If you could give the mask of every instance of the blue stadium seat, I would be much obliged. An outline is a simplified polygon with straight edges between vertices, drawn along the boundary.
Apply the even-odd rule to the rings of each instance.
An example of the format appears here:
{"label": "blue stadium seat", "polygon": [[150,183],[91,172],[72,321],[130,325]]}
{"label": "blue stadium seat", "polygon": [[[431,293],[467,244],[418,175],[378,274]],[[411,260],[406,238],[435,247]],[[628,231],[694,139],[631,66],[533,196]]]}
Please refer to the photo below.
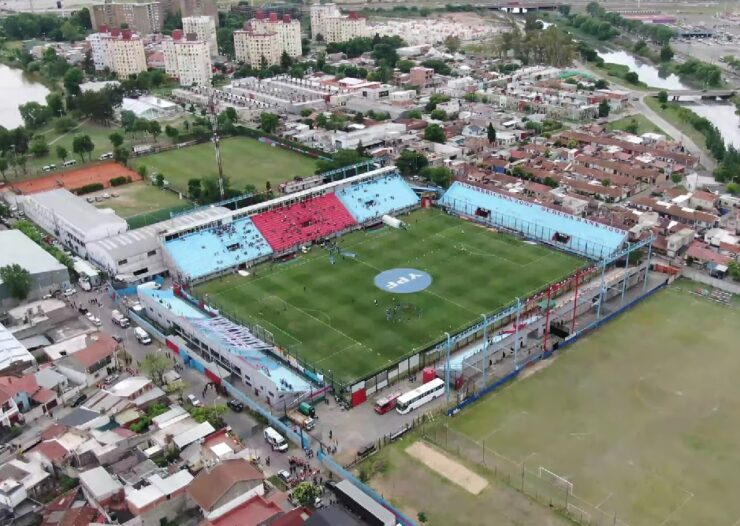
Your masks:
{"label": "blue stadium seat", "polygon": [[418,205],[419,198],[403,179],[398,174],[392,174],[352,185],[341,189],[335,193],[344,205],[360,224],[375,219],[379,219],[385,214],[391,215],[395,212]]}

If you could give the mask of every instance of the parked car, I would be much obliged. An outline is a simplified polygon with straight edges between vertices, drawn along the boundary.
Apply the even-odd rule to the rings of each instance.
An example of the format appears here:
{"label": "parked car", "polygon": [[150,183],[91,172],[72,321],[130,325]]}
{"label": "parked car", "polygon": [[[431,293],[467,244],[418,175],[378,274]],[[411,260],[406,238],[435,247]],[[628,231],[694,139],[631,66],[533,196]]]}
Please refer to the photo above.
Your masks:
{"label": "parked car", "polygon": [[109,385],[115,382],[119,377],[119,375],[117,374],[112,374],[114,375],[110,375],[104,380],[104,384]]}
{"label": "parked car", "polygon": [[244,404],[238,400],[232,399],[227,402],[227,404],[230,408],[236,412],[242,412],[244,408]]}
{"label": "parked car", "polygon": [[76,290],[74,288],[70,287],[68,288],[67,288],[62,292],[63,296],[68,297],[69,297],[75,294],[76,292]]}
{"label": "parked car", "polygon": [[200,401],[195,395],[191,394],[189,394],[187,398],[188,398],[189,402],[195,407],[197,407],[201,406],[201,402]]}
{"label": "parked car", "polygon": [[291,481],[292,481],[292,477],[289,471],[286,470],[282,470],[277,473],[278,478],[286,484],[286,485],[290,485]]}
{"label": "parked car", "polygon": [[71,405],[73,406],[71,407],[77,407],[84,403],[87,399],[88,398],[86,394],[83,393],[81,394],[75,398]]}

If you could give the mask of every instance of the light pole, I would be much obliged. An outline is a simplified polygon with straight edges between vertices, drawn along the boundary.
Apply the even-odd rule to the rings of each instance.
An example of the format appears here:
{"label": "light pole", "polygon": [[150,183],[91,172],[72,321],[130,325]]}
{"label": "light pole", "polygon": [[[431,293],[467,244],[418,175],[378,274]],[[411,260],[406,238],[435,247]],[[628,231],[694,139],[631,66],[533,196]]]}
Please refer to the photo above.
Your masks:
{"label": "light pole", "polygon": [[514,355],[514,367],[517,371],[519,367],[518,362],[519,338],[519,330],[521,307],[521,301],[519,297],[516,297],[517,307],[517,312],[515,322],[515,328]]}
{"label": "light pole", "polygon": [[483,375],[484,385],[486,384],[487,376],[488,352],[488,334],[487,327],[488,327],[486,314],[480,314],[483,319]]}
{"label": "light pole", "polygon": [[450,398],[450,358],[451,342],[451,338],[449,333],[445,331],[444,333],[446,336],[446,352],[445,375],[445,379],[447,398],[447,403],[449,406]]}

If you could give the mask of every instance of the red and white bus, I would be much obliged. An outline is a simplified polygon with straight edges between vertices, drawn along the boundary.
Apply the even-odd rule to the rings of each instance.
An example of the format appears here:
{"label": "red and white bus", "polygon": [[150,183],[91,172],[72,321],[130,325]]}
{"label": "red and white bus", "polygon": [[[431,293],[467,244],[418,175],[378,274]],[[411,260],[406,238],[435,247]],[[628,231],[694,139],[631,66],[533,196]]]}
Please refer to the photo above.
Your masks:
{"label": "red and white bus", "polygon": [[445,393],[445,383],[441,378],[436,378],[403,395],[396,400],[396,411],[401,414],[405,414],[441,396]]}
{"label": "red and white bus", "polygon": [[374,411],[379,414],[384,414],[390,411],[395,408],[397,399],[402,395],[402,391],[395,391],[377,400],[374,407]]}

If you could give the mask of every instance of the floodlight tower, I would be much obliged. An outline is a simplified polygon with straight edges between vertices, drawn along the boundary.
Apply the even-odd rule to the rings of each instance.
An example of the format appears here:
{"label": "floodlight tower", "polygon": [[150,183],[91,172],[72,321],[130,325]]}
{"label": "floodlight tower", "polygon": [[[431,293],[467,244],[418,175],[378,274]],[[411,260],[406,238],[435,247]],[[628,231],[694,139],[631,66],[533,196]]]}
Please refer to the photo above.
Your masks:
{"label": "floodlight tower", "polygon": [[208,111],[210,115],[213,131],[212,140],[214,147],[218,170],[218,180],[220,201],[225,199],[224,179],[220,149],[220,137],[218,131],[218,117],[216,113],[215,94],[215,90],[212,90],[209,96],[208,103]]}

